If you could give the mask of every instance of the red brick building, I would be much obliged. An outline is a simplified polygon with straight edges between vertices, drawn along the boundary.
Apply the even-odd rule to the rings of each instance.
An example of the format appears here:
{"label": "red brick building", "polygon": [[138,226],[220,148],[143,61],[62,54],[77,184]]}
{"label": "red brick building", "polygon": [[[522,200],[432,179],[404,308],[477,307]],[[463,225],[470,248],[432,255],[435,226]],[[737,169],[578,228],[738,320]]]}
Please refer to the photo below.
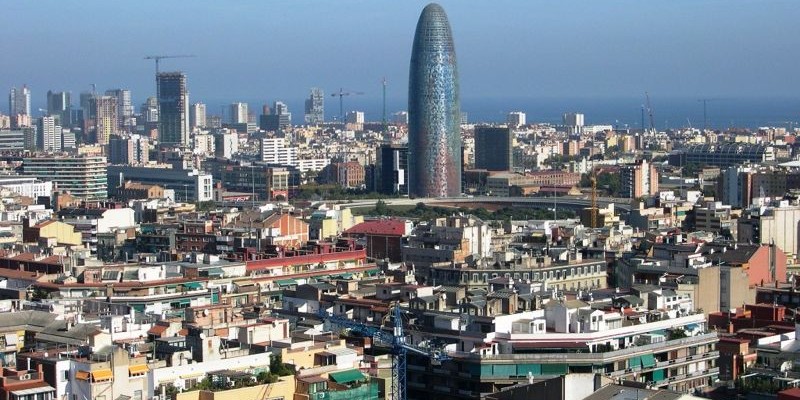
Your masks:
{"label": "red brick building", "polygon": [[375,220],[365,221],[352,227],[343,233],[346,236],[365,239],[367,256],[373,259],[389,259],[390,262],[400,262],[402,259],[401,254],[402,238],[407,235],[407,221],[398,219],[383,219]]}

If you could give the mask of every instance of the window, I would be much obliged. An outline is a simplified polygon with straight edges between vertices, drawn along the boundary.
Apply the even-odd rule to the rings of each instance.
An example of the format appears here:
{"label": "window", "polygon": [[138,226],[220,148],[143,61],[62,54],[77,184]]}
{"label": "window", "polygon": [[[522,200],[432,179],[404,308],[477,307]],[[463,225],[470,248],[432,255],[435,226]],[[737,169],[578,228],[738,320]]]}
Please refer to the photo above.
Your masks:
{"label": "window", "polygon": [[69,379],[69,370],[65,370],[63,371],[62,372],[62,377],[61,381],[68,381]]}
{"label": "window", "polygon": [[142,400],[142,390],[135,390],[133,396],[133,400]]}

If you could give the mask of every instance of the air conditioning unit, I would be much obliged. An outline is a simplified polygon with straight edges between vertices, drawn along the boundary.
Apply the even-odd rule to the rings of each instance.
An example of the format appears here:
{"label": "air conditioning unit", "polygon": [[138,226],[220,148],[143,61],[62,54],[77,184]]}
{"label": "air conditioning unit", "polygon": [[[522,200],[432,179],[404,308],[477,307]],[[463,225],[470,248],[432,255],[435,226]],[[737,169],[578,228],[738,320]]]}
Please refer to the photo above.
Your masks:
{"label": "air conditioning unit", "polygon": [[30,380],[32,378],[31,374],[24,374],[19,376],[19,380]]}

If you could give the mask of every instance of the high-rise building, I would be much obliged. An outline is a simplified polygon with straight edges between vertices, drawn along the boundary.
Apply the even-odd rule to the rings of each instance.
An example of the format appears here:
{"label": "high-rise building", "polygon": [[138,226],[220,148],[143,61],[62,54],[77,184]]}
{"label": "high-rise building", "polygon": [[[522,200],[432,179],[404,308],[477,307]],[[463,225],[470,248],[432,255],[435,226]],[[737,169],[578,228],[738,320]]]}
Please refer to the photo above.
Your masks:
{"label": "high-rise building", "polygon": [[12,87],[9,94],[9,114],[12,118],[16,115],[31,115],[31,109],[30,90],[24,84],[22,88]]}
{"label": "high-rise building", "polygon": [[365,117],[364,112],[360,111],[349,111],[346,116],[346,123],[351,124],[363,124],[365,121]]}
{"label": "high-rise building", "polygon": [[513,135],[510,127],[500,127],[480,126],[475,128],[475,161],[474,165],[475,169],[485,169],[491,171],[508,171],[513,169]]}
{"label": "high-rise building", "polygon": [[246,124],[248,121],[248,103],[237,102],[230,105],[230,117],[229,122],[232,124]]}
{"label": "high-rise building", "polygon": [[117,128],[121,131],[129,131],[132,127],[134,121],[132,119],[134,115],[130,89],[112,89],[105,92],[106,96],[111,96],[116,98],[116,108],[118,123]]}
{"label": "high-rise building", "polygon": [[117,97],[111,96],[96,96],[94,99],[94,112],[96,143],[102,145],[108,144],[111,134],[118,131]]}
{"label": "high-rise building", "polygon": [[461,117],[456,56],[451,29],[445,11],[437,4],[430,4],[424,8],[418,21],[411,54],[409,88],[409,194],[418,197],[452,197],[460,195],[462,163],[460,126]]}
{"label": "high-rise building", "polygon": [[394,144],[383,144],[378,148],[376,164],[375,188],[379,193],[393,195],[404,194],[408,194],[408,148],[406,145]]}
{"label": "high-rise building", "polygon": [[280,101],[276,101],[273,106],[272,110],[265,109],[264,111],[270,111],[270,114],[265,113],[260,116],[259,127],[262,129],[269,131],[279,131],[288,128],[291,124],[291,115],[286,104]]}
{"label": "high-rise building", "polygon": [[52,116],[44,116],[39,118],[37,126],[37,148],[46,152],[57,152],[61,150],[61,138],[62,130],[61,126],[56,124],[56,117]]}
{"label": "high-rise building", "polygon": [[526,125],[526,114],[523,112],[516,111],[508,113],[507,120],[508,124],[512,127],[518,127]]}
{"label": "high-rise building", "polygon": [[197,128],[206,128],[206,105],[203,103],[196,103],[191,106],[190,111],[190,128],[193,130]]}
{"label": "high-rise building", "polygon": [[71,116],[71,96],[69,92],[59,92],[47,91],[47,112],[49,116],[53,116],[57,118],[56,123],[64,127],[68,127],[72,125]]}
{"label": "high-rise building", "polygon": [[111,164],[146,165],[149,161],[149,142],[148,137],[136,134],[126,136],[112,135],[110,140],[108,152],[109,156],[108,162]]}
{"label": "high-rise building", "polygon": [[659,184],[658,179],[658,174],[654,165],[650,164],[645,160],[639,160],[634,163],[623,165],[620,170],[621,195],[630,198],[639,198],[645,196],[652,196],[658,193]]}
{"label": "high-rise building", "polygon": [[312,88],[309,97],[305,102],[305,122],[308,124],[322,124],[324,121],[324,93],[322,89],[318,88]]}
{"label": "high-rise building", "polygon": [[571,133],[577,133],[582,131],[582,129],[585,125],[584,118],[584,114],[571,112],[563,114],[562,119],[563,124],[569,129]]}
{"label": "high-rise building", "polygon": [[86,200],[103,199],[107,197],[107,166],[105,157],[90,156],[65,157],[61,156],[50,156],[46,157],[23,158],[23,170],[25,175],[31,175],[43,180],[53,181],[59,191],[66,191],[77,198]]}
{"label": "high-rise building", "polygon": [[157,75],[158,95],[159,144],[163,146],[186,146],[188,143],[188,127],[187,82],[186,75],[181,72],[162,72]]}
{"label": "high-rise building", "polygon": [[156,97],[148,97],[145,103],[141,107],[141,113],[146,123],[157,123],[159,119],[158,116],[158,101]]}
{"label": "high-rise building", "polygon": [[281,138],[265,138],[261,140],[261,160],[269,164],[286,165],[295,165],[297,157],[297,147],[287,147],[285,139]]}
{"label": "high-rise building", "polygon": [[219,158],[231,159],[234,154],[238,152],[238,147],[239,141],[237,132],[225,130],[225,131],[214,134],[215,146],[215,155]]}

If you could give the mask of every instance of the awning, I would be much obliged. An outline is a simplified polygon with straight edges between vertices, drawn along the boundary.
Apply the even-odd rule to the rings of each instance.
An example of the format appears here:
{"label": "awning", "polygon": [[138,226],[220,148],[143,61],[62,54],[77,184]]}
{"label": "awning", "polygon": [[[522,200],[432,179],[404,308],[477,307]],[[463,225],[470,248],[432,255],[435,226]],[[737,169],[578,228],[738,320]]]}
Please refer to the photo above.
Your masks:
{"label": "awning", "polygon": [[188,290],[199,290],[203,288],[201,284],[198,282],[189,282],[182,285]]}
{"label": "awning", "polygon": [[133,365],[129,366],[129,375],[137,375],[146,374],[149,370],[149,368],[147,364],[140,364],[138,365]]}
{"label": "awning", "polygon": [[31,395],[44,393],[55,392],[56,389],[48,385],[43,386],[18,390],[10,391],[17,397]]}
{"label": "awning", "polygon": [[354,369],[338,372],[333,372],[328,375],[334,381],[338,383],[343,384],[364,380],[366,376],[358,370]]}
{"label": "awning", "polygon": [[646,354],[641,356],[641,363],[643,368],[647,368],[655,366],[656,362],[653,354]]}
{"label": "awning", "polygon": [[364,271],[364,273],[369,276],[377,275],[380,271],[379,269],[371,269]]}
{"label": "awning", "polygon": [[690,331],[691,331],[695,330],[699,328],[699,324],[693,323],[685,325],[685,330]]}
{"label": "awning", "polygon": [[18,335],[15,333],[10,333],[5,335],[6,346],[8,346],[17,345],[18,341]]}
{"label": "awning", "polygon": [[274,281],[275,283],[281,287],[296,285],[297,285],[297,281],[294,279],[285,279],[283,280],[278,280]]}
{"label": "awning", "polygon": [[100,381],[111,380],[113,377],[113,373],[111,369],[98,369],[100,370],[91,371],[92,379],[95,382]]}
{"label": "awning", "polygon": [[90,373],[87,371],[76,371],[75,376],[76,379],[83,380],[89,380],[90,376]]}

